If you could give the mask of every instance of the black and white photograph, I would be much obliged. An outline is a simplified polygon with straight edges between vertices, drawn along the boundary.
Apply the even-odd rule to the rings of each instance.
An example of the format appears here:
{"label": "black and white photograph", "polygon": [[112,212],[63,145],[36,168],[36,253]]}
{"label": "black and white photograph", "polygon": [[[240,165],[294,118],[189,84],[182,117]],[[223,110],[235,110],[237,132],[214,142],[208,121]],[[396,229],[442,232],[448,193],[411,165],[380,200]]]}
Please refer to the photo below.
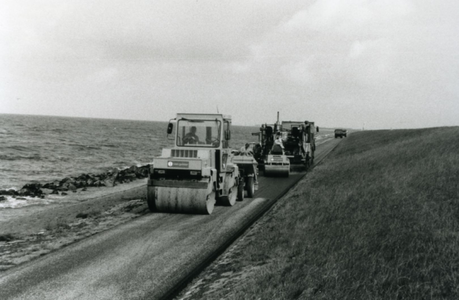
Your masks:
{"label": "black and white photograph", "polygon": [[169,299],[174,300],[367,299],[459,299],[459,0],[166,0],[0,0],[0,299]]}

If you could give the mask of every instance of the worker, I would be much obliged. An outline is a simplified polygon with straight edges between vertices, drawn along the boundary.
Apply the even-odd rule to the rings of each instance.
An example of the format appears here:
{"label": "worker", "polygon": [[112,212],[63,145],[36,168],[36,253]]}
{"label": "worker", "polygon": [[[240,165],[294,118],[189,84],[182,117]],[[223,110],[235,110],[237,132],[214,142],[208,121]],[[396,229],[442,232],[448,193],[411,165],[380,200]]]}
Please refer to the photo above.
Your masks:
{"label": "worker", "polygon": [[284,148],[280,132],[277,132],[275,136],[275,138],[273,146],[271,150],[271,154],[284,154]]}
{"label": "worker", "polygon": [[251,144],[247,143],[242,147],[241,148],[239,152],[240,155],[244,155],[253,156],[253,153],[251,149],[249,149],[250,145]]}
{"label": "worker", "polygon": [[196,126],[192,126],[190,129],[190,130],[185,136],[183,140],[184,143],[187,144],[195,144],[199,143],[199,138],[196,134],[197,129]]}
{"label": "worker", "polygon": [[275,138],[274,144],[278,144],[280,145],[283,150],[284,148],[284,147],[281,134],[280,132],[277,132]]}

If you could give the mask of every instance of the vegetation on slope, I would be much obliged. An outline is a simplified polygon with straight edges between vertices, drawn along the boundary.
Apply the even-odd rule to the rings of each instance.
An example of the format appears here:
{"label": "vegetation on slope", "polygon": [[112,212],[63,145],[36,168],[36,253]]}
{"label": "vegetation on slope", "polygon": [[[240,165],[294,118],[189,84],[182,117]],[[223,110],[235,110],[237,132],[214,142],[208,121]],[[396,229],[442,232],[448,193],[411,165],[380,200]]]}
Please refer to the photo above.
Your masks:
{"label": "vegetation on slope", "polygon": [[264,226],[260,226],[252,243],[244,245],[230,269],[235,272],[246,270],[244,277],[237,285],[208,296],[235,299],[459,299],[459,127],[411,130],[373,131],[357,132],[344,139],[329,157],[306,176],[268,216]]}

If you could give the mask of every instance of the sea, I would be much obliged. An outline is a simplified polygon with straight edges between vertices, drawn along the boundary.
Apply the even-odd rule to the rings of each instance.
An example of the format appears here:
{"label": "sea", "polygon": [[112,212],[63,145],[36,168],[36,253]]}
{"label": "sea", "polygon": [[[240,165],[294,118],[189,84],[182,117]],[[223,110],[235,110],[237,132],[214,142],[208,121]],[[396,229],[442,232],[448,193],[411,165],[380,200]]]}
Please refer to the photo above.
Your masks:
{"label": "sea", "polygon": [[[102,173],[114,168],[123,169],[135,165],[139,166],[151,163],[154,157],[160,155],[162,148],[173,146],[172,136],[166,134],[167,122],[105,119],[49,116],[0,114],[0,189],[21,189],[26,183],[44,183],[86,173]],[[256,142],[258,137],[251,135],[260,129],[256,126],[232,126],[231,147],[238,149],[247,142]]]}

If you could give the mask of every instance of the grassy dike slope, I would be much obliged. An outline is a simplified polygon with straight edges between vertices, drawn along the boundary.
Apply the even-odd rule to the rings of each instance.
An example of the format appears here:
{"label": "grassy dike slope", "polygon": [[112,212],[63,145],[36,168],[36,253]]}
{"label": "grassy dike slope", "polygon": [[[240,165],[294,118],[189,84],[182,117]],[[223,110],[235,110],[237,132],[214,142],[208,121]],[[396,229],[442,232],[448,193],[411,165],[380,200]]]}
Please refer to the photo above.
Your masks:
{"label": "grassy dike slope", "polygon": [[369,131],[354,133],[342,141],[334,151],[319,165],[268,214],[263,226],[259,226],[250,243],[245,243],[232,260],[229,271],[245,273],[234,286],[206,295],[210,298],[243,299],[459,299],[459,127],[411,130]]}

